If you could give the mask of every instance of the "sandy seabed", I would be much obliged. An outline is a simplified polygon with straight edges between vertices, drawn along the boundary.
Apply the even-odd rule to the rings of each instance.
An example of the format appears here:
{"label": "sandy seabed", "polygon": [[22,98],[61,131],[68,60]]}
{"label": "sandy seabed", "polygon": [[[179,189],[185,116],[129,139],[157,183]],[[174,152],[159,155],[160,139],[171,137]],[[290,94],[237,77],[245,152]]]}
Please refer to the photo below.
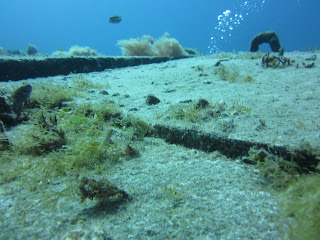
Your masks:
{"label": "sandy seabed", "polygon": [[[269,239],[283,239],[288,228],[286,219],[280,218],[277,195],[270,191],[265,181],[255,166],[244,164],[239,158],[231,159],[217,152],[208,153],[165,142],[162,138],[146,137],[139,142],[141,152],[139,156],[131,159],[123,159],[106,171],[97,176],[91,171],[86,174],[91,177],[107,178],[130,195],[130,200],[102,208],[96,201],[85,200],[82,204],[76,195],[62,196],[53,208],[46,208],[39,190],[25,187],[26,178],[16,178],[8,182],[2,181],[0,187],[0,211],[1,215],[0,238],[5,239]],[[72,104],[79,105],[87,103],[99,105],[111,100],[120,105],[124,114],[131,114],[152,125],[157,124],[218,134],[227,138],[297,148],[306,141],[313,147],[319,146],[320,127],[320,78],[319,59],[314,60],[315,66],[311,68],[304,68],[303,63],[312,63],[306,59],[319,54],[308,52],[292,52],[284,55],[295,60],[292,66],[282,66],[275,68],[262,67],[260,54],[240,53],[229,53],[176,60],[163,63],[138,66],[92,73],[32,79],[15,82],[0,83],[1,90],[13,89],[24,84],[30,84],[35,88],[37,84],[44,83],[57,87],[69,81],[80,77],[98,84],[109,84],[107,89],[87,89],[81,91],[82,96],[71,100]],[[223,108],[224,113],[217,118],[180,119],[173,117],[172,112],[185,104],[198,101],[204,99],[216,106]],[[63,189],[69,179],[64,176],[58,176],[50,182],[37,184],[45,185],[45,191],[52,192]],[[149,93],[155,96],[161,101],[154,105],[145,104]],[[20,127],[16,127],[6,133],[13,138]],[[101,90],[106,90],[109,94],[101,94]]]}

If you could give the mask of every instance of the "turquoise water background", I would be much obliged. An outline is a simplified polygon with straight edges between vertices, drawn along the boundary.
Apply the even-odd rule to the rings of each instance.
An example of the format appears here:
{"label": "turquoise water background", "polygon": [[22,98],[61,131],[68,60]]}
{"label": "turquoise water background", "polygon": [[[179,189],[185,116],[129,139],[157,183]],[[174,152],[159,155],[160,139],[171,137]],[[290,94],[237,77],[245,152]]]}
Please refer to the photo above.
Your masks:
{"label": "turquoise water background", "polygon": [[[120,47],[116,45],[118,40],[138,37],[147,34],[157,38],[168,32],[185,47],[195,48],[203,54],[208,54],[220,51],[248,51],[250,41],[254,35],[260,32],[270,30],[276,31],[282,44],[286,51],[303,50],[320,47],[319,14],[320,4],[319,0],[230,0],[163,0],[159,1],[145,0],[76,0],[1,0],[0,5],[0,25],[1,29],[0,46],[9,49],[25,49],[28,43],[34,44],[42,54],[49,54],[59,49],[68,50],[72,45],[88,46],[106,55],[121,55]],[[116,14],[121,15],[124,20],[119,24],[108,24],[109,17]],[[262,51],[268,50],[265,46]]]}

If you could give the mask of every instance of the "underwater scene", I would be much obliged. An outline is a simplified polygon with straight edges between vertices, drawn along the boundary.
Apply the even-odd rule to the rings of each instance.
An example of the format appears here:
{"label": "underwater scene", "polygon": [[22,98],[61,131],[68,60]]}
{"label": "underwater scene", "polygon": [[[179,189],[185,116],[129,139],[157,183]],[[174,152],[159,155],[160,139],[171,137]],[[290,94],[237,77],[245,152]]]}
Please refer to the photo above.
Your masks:
{"label": "underwater scene", "polygon": [[319,0],[270,0],[180,1],[121,0],[113,1],[11,0],[1,1],[0,77],[0,239],[77,239],[120,240],[124,239],[233,240],[261,239],[266,240],[320,240],[320,61]]}

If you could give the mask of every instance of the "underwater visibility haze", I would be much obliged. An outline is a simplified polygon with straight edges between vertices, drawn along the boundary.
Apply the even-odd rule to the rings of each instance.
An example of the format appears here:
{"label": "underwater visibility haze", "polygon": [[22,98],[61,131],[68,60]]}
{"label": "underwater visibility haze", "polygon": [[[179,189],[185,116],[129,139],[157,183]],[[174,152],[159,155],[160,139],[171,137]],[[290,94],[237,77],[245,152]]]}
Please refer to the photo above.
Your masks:
{"label": "underwater visibility haze", "polygon": [[[35,45],[42,54],[49,54],[60,49],[66,50],[75,45],[88,46],[105,55],[121,55],[120,47],[116,45],[118,40],[139,37],[146,34],[157,38],[167,32],[184,46],[196,49],[203,54],[208,54],[223,51],[248,51],[250,41],[257,33],[265,31],[276,31],[286,51],[303,50],[319,47],[320,33],[318,29],[320,2],[316,0],[230,0],[218,1],[208,0],[198,1],[166,0],[158,1],[140,0],[130,1],[126,0],[110,1],[95,0],[91,1],[80,0],[76,1],[50,0],[46,1],[38,0],[12,0],[0,2],[1,13],[0,18],[1,33],[0,46],[6,49],[25,49],[28,43]],[[109,24],[108,19],[115,15],[120,15],[124,19],[118,24]]]}

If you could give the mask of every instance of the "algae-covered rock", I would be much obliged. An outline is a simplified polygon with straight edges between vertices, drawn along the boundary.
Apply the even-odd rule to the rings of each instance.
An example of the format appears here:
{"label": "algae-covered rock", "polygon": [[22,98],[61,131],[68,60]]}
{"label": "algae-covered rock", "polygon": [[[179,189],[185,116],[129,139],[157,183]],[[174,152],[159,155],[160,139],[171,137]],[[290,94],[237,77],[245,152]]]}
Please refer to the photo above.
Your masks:
{"label": "algae-covered rock", "polygon": [[126,199],[128,199],[129,195],[124,191],[119,189],[114,185],[107,180],[101,180],[89,179],[85,177],[81,179],[79,188],[80,190],[80,194],[82,202],[83,201],[87,198],[91,199],[91,200],[95,199],[100,201],[104,201],[109,199],[111,198],[115,198],[119,201]]}

